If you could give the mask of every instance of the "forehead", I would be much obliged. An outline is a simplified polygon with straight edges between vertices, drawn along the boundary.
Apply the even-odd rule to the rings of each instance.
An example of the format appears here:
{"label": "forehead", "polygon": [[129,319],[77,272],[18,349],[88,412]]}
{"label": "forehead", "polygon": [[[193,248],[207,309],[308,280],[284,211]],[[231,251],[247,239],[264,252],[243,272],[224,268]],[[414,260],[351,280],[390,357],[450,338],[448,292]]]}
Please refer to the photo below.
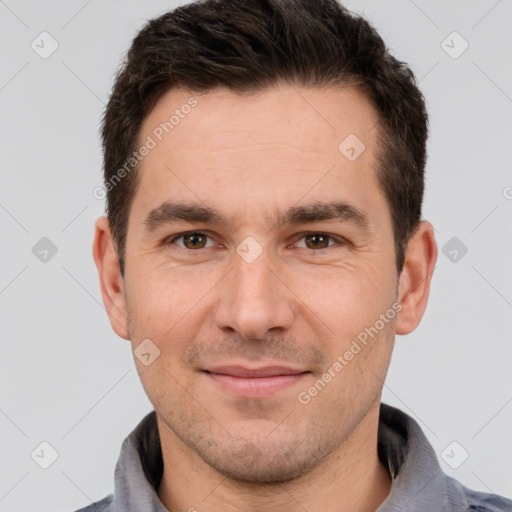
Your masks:
{"label": "forehead", "polygon": [[[216,150],[220,151],[227,146],[226,135],[230,137],[232,143],[247,143],[249,136],[252,143],[272,144],[289,143],[292,136],[297,141],[296,150],[302,148],[305,152],[309,149],[329,151],[350,134],[358,135],[367,146],[373,142],[373,130],[377,121],[376,112],[361,92],[353,86],[341,85],[335,88],[300,87],[284,84],[279,85],[259,92],[239,93],[223,88],[201,93],[172,89],[163,94],[142,124],[140,136],[151,135],[159,143],[174,140],[174,152],[197,147],[203,149],[205,144],[214,145]],[[186,140],[188,146],[184,147],[179,143]]]}
{"label": "forehead", "polygon": [[375,177],[375,165],[377,118],[375,110],[358,90],[349,86],[334,88],[302,88],[282,84],[257,93],[241,94],[222,88],[200,94],[174,89],[164,94],[144,121],[139,134],[139,144],[151,146],[139,165],[139,184],[135,199],[147,210],[176,197],[200,202],[204,200],[220,209],[257,205],[262,210],[274,200],[281,207],[289,207],[306,194],[311,201],[326,197],[330,200],[347,199],[368,203],[371,195],[379,192]]}

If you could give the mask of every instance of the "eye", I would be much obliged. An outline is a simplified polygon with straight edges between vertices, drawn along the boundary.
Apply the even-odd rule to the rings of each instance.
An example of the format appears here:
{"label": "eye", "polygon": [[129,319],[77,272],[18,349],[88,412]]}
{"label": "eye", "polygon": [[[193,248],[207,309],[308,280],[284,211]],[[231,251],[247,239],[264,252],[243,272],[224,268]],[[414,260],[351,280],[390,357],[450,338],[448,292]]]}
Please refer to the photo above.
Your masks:
{"label": "eye", "polygon": [[[190,231],[173,235],[165,241],[165,245],[175,245],[186,250],[193,251],[210,248],[215,245],[210,236],[203,232],[199,231]],[[302,235],[294,245],[297,247],[311,250],[326,249],[335,245],[346,245],[347,242],[342,238],[320,232],[310,232]],[[210,238],[210,245],[207,244]],[[176,243],[181,240],[183,243]],[[302,245],[298,242],[302,241]]]}
{"label": "eye", "polygon": [[302,248],[310,249],[314,250],[319,249],[325,249],[334,245],[329,243],[331,241],[338,242],[338,245],[342,245],[345,243],[343,239],[334,236],[319,232],[309,233],[302,236],[299,240],[304,240],[304,245],[302,245]]}
{"label": "eye", "polygon": [[196,231],[192,231],[178,234],[171,237],[164,243],[169,244],[174,244],[177,240],[182,239],[183,241],[183,245],[179,244],[175,244],[181,247],[191,250],[195,250],[207,248],[212,246],[207,246],[207,241],[210,237],[206,234],[202,232]]}

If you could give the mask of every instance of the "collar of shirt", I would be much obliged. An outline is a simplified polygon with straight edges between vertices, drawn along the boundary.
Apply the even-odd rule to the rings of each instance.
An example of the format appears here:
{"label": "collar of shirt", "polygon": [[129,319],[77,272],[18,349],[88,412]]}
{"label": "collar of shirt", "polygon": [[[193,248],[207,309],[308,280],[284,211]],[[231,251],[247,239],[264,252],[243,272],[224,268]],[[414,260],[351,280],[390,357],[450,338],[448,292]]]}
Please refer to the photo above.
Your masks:
{"label": "collar of shirt", "polygon": [[[381,403],[378,436],[378,455],[381,462],[388,470],[392,478],[392,487],[389,495],[375,512],[430,512],[434,510],[441,512],[512,512],[512,501],[497,495],[477,492],[467,488],[454,479],[445,475],[441,469],[435,453],[417,422],[402,411]],[[129,512],[133,511],[158,512],[168,512],[157,496],[157,491],[163,472],[163,462],[155,410],[145,416],[123,443],[115,471],[115,489],[114,494],[77,512]]]}

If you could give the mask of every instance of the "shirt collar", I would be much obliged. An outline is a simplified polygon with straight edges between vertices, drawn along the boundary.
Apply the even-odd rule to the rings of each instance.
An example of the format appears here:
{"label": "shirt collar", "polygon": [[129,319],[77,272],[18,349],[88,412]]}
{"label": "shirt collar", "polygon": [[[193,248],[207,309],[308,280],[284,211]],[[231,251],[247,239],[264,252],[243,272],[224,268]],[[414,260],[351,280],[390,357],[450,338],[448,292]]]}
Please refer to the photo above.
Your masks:
{"label": "shirt collar", "polygon": [[[442,471],[437,460],[436,454],[416,421],[401,411],[385,404],[381,404],[378,433],[378,455],[381,462],[388,470],[392,478],[392,487],[389,495],[376,512],[395,512],[401,510],[409,512],[421,512],[435,509],[440,512],[466,511],[468,505],[462,493],[458,500],[458,506],[445,498],[448,494],[446,487],[449,479]],[[157,493],[163,472],[163,462],[155,410],[145,416],[123,443],[115,472],[115,490],[112,503],[112,512],[140,511],[155,512],[168,512],[159,499]]]}
{"label": "shirt collar", "polygon": [[388,470],[392,478],[392,487],[389,495],[376,512],[417,511],[437,510],[441,512],[447,511],[466,510],[466,504],[460,509],[455,507],[453,503],[448,508],[443,503],[443,496],[447,495],[446,484],[447,477],[441,469],[435,453],[432,447],[417,422],[402,411],[385,404],[381,404],[378,432],[378,455],[381,462]]}

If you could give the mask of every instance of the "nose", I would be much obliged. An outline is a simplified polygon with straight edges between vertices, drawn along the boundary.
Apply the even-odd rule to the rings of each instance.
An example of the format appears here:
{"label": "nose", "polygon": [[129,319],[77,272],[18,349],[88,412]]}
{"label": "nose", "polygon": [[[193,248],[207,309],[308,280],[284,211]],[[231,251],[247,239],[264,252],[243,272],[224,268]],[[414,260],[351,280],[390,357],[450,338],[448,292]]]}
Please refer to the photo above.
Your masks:
{"label": "nose", "polygon": [[237,332],[247,340],[263,339],[268,332],[275,334],[290,329],[294,321],[293,293],[286,285],[276,265],[272,265],[268,254],[265,250],[255,261],[249,263],[236,253],[233,258],[233,268],[226,277],[219,290],[219,298],[215,313],[215,322],[218,328],[227,333]]}

